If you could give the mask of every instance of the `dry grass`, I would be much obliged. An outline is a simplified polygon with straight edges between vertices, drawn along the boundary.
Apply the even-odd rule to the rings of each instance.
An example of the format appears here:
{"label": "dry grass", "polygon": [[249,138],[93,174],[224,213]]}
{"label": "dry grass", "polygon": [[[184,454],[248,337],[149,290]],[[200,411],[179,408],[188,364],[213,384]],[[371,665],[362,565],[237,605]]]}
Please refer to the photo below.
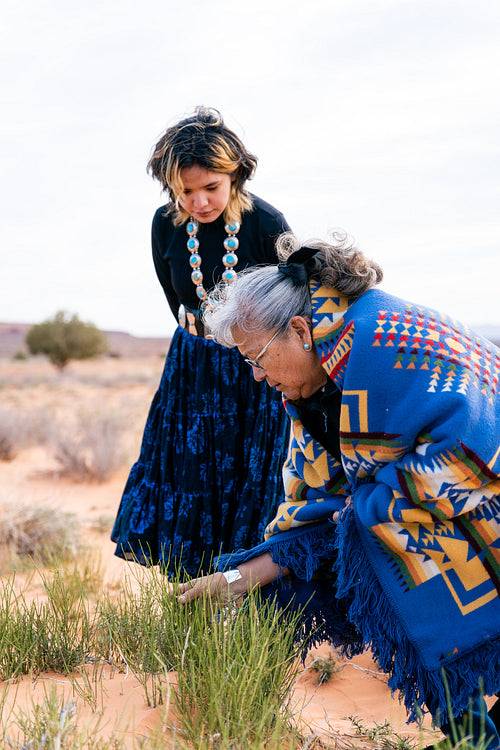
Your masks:
{"label": "dry grass", "polygon": [[135,387],[145,387],[154,389],[158,382],[164,363],[164,357],[153,357],[133,360],[106,358],[75,362],[70,362],[63,372],[58,372],[44,357],[31,357],[25,361],[1,360],[0,388],[5,395],[12,389],[24,391],[42,387],[47,391],[57,391],[62,394],[74,386],[83,386],[87,388],[120,389],[129,389]]}
{"label": "dry grass", "polygon": [[36,358],[26,361],[12,361],[2,362],[0,389],[3,405],[0,409],[0,461],[11,461],[23,450],[32,446],[43,446],[57,461],[63,475],[74,477],[78,481],[106,481],[122,466],[135,460],[149,405],[160,379],[163,362],[157,357],[146,360],[134,360],[130,362],[112,359],[70,363],[63,373],[59,374],[47,363]]}
{"label": "dry grass", "polygon": [[123,415],[115,412],[83,411],[73,415],[72,419],[64,421],[55,418],[47,425],[45,439],[55,458],[61,467],[62,473],[79,481],[92,481],[103,482],[109,479],[127,460],[127,453],[124,446],[125,421]]}
{"label": "dry grass", "polygon": [[18,452],[24,441],[23,423],[18,414],[13,409],[0,408],[0,460],[5,461],[10,461],[14,459]]}
{"label": "dry grass", "polygon": [[35,408],[27,410],[7,406],[0,408],[0,461],[13,461],[20,451],[30,446],[43,442],[43,431],[42,427],[46,422],[46,415],[44,409]]}
{"label": "dry grass", "polygon": [[25,568],[28,561],[38,564],[49,564],[57,560],[64,560],[75,556],[81,547],[79,525],[75,517],[70,514],[45,506],[20,505],[16,503],[2,503],[0,507],[0,573],[14,569]]}

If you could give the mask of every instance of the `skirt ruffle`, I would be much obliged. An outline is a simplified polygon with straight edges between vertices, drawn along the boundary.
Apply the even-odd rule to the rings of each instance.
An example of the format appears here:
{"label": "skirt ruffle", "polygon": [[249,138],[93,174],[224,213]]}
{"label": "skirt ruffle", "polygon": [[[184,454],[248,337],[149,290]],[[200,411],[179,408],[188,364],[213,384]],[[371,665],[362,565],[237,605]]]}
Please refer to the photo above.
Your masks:
{"label": "skirt ruffle", "polygon": [[264,383],[254,381],[250,369],[236,349],[227,349],[213,341],[196,337],[178,328],[174,334],[159,387],[152,402],[146,424],[139,458],[132,468],[124,490],[111,538],[117,544],[115,555],[145,564],[161,564],[170,575],[179,569],[190,576],[209,571],[212,559],[218,554],[256,545],[262,540],[264,530],[283,494],[281,471],[288,439],[288,419],[279,396]]}

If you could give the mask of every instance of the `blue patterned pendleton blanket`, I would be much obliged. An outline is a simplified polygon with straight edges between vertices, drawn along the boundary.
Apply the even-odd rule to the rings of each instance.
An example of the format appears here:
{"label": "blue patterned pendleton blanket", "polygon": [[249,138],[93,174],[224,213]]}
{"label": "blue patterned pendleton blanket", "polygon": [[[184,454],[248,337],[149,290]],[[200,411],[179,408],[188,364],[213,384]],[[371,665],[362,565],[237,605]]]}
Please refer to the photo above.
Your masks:
{"label": "blue patterned pendleton blanket", "polygon": [[[418,705],[446,715],[446,695],[442,677],[444,668],[454,711],[466,708],[468,697],[482,681],[486,695],[500,690],[500,352],[493,344],[447,316],[373,289],[354,302],[311,281],[314,340],[326,372],[342,392],[340,431],[342,463],[336,462],[304,428],[294,404],[284,401],[292,423],[291,440],[284,472],[286,497],[266,532],[266,542],[245,558],[269,550],[275,560],[303,578],[310,578],[317,565],[329,556],[336,555],[337,595],[343,599],[365,645],[370,645],[382,669],[390,673],[390,686],[403,692],[412,717]],[[339,524],[331,524],[332,512],[341,510]]]}

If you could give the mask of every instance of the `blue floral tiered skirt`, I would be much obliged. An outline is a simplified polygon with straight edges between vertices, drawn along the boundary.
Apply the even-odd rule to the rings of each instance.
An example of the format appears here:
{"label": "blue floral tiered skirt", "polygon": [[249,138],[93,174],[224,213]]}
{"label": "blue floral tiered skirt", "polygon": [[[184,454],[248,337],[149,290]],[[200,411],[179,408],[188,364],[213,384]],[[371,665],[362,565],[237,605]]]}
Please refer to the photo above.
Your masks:
{"label": "blue floral tiered skirt", "polygon": [[255,383],[251,370],[236,349],[227,349],[213,341],[191,335],[178,327],[173,337],[160,384],[152,403],[146,424],[139,458],[132,468],[124,490],[111,538],[117,544],[115,555],[145,564],[161,564],[169,575],[179,571],[190,576],[209,571],[213,558],[219,554],[253,546],[262,541],[264,528],[274,514],[283,494],[281,471],[288,442],[289,422],[278,393],[271,390],[265,382]]}

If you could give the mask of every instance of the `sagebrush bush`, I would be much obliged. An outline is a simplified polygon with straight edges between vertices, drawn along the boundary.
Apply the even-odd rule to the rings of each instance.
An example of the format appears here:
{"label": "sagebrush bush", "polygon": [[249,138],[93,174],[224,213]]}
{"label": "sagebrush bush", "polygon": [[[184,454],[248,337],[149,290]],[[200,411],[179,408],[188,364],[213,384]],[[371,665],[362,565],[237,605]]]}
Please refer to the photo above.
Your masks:
{"label": "sagebrush bush", "polygon": [[0,505],[0,558],[3,564],[7,563],[11,567],[28,558],[37,563],[45,564],[60,560],[68,559],[76,554],[79,548],[79,526],[76,518],[72,515],[50,507],[14,504],[13,502],[5,502]]}
{"label": "sagebrush bush", "polygon": [[[108,739],[102,737],[102,715],[97,715],[83,725],[79,712],[79,707],[74,698],[67,699],[65,695],[58,692],[55,686],[51,686],[46,692],[41,703],[35,703],[33,697],[28,711],[18,707],[14,710],[10,725],[2,728],[0,739],[5,750],[125,750],[129,745],[112,730]],[[141,750],[158,750],[162,746],[144,742],[133,746]]]}
{"label": "sagebrush bush", "polygon": [[0,407],[0,461],[12,461],[22,449],[41,441],[41,424],[45,421],[45,417],[40,409],[35,409],[30,411],[18,409],[11,407]]}
{"label": "sagebrush bush", "polygon": [[14,459],[18,452],[24,441],[24,427],[23,422],[20,418],[19,412],[11,409],[0,407],[0,460],[5,461],[10,461]]}
{"label": "sagebrush bush", "polygon": [[122,415],[116,412],[111,413],[84,411],[74,415],[71,421],[63,421],[56,418],[47,424],[45,438],[57,461],[61,466],[63,473],[81,481],[88,480],[102,482],[108,480],[123,464],[127,458],[123,442],[124,434],[124,421]]}
{"label": "sagebrush bush", "polygon": [[70,316],[63,311],[59,311],[53,318],[31,327],[26,336],[26,343],[31,354],[45,354],[54,365],[60,369],[64,368],[71,359],[87,359],[105,353],[108,349],[108,343],[105,336],[95,325],[81,321],[76,315]]}

